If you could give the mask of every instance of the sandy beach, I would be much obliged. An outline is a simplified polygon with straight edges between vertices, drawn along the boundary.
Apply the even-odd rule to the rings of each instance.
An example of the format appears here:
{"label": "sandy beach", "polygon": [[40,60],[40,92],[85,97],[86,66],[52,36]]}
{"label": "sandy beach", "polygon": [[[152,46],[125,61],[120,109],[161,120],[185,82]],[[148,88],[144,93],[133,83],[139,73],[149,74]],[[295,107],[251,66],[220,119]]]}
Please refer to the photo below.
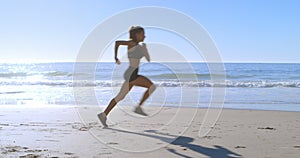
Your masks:
{"label": "sandy beach", "polygon": [[216,123],[205,136],[199,137],[199,130],[203,121],[207,109],[164,107],[145,107],[145,110],[151,115],[148,117],[142,117],[138,116],[132,112],[132,107],[118,107],[114,109],[108,119],[109,128],[104,129],[97,119],[96,114],[103,109],[99,107],[66,107],[61,106],[53,107],[23,107],[18,105],[1,107],[0,116],[0,157],[21,157],[25,158],[34,157],[125,157],[207,157],[215,158],[222,157],[278,157],[297,158],[300,154],[300,117],[299,112],[266,111],[248,110],[239,110],[223,109]]}
{"label": "sandy beach", "polygon": [[300,158],[300,17],[300,0],[282,1],[262,0],[211,1],[207,0],[199,1],[148,0],[112,1],[97,0],[83,1],[59,0],[0,0],[0,45],[0,158]]}

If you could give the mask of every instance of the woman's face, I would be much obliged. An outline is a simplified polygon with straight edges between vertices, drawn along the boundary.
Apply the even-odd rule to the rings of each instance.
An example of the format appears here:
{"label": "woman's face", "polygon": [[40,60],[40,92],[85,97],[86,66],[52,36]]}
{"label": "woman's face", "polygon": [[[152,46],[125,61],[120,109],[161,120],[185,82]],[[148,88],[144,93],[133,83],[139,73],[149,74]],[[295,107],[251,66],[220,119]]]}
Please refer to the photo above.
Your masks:
{"label": "woman's face", "polygon": [[141,32],[136,33],[136,38],[138,42],[143,42],[145,38],[145,34],[144,31],[139,31]]}

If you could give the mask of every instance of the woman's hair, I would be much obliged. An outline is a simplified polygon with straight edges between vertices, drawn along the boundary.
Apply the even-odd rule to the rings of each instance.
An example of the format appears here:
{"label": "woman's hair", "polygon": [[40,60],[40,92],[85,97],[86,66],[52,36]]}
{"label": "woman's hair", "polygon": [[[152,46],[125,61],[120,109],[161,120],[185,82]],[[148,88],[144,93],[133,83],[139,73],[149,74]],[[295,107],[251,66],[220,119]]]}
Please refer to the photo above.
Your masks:
{"label": "woman's hair", "polygon": [[138,33],[145,30],[144,29],[144,28],[140,26],[132,26],[129,31],[129,33],[130,37],[129,38],[136,42],[137,42],[136,35],[135,37],[136,33]]}

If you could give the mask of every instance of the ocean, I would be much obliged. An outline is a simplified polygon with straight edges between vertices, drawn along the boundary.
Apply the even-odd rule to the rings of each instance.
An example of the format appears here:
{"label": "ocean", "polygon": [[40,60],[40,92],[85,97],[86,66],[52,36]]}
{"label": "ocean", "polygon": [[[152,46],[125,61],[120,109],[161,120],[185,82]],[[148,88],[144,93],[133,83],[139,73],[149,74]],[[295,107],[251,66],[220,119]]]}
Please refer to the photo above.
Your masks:
{"label": "ocean", "polygon": [[[300,64],[294,63],[225,63],[226,81],[221,83],[212,82],[212,78],[222,76],[218,70],[211,70],[206,63],[143,63],[139,69],[139,74],[146,76],[158,86],[157,90],[153,94],[146,102],[144,106],[182,106],[203,108],[208,107],[212,97],[212,89],[225,88],[226,92],[224,102],[224,108],[241,109],[268,110],[295,111],[300,111]],[[40,106],[76,106],[77,104],[106,106],[117,93],[124,80],[122,75],[128,66],[127,62],[120,65],[106,62],[98,63],[75,63],[67,62],[65,63],[4,63],[0,64],[0,106],[10,106],[14,105],[19,106],[33,107]],[[120,102],[120,106],[124,105],[135,106],[138,102],[145,90],[144,88],[134,87],[124,100]]]}

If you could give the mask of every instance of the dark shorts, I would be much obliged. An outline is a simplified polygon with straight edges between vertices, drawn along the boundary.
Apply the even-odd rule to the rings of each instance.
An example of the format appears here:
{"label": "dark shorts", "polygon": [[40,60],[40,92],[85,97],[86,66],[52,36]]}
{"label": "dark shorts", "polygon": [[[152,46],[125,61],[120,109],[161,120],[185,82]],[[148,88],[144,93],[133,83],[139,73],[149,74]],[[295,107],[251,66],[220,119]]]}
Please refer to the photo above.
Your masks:
{"label": "dark shorts", "polygon": [[130,67],[125,71],[124,75],[124,79],[129,82],[133,81],[139,77],[138,72],[138,68]]}

